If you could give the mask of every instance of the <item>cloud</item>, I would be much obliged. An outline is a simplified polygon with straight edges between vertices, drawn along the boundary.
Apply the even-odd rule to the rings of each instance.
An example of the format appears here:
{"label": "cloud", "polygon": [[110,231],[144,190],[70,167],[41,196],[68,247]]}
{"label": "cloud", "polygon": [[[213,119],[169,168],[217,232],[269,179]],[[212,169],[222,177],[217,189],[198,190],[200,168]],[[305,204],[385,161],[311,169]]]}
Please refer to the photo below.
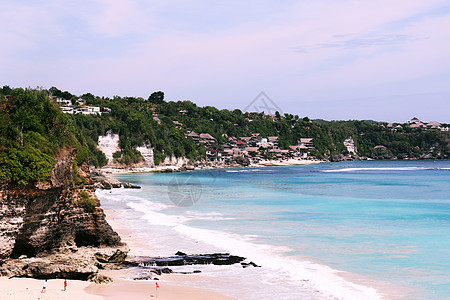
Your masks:
{"label": "cloud", "polygon": [[95,0],[94,4],[91,8],[92,11],[86,12],[84,14],[87,18],[94,32],[110,37],[116,37],[124,35],[129,35],[139,33],[148,33],[151,22],[151,9],[149,5],[144,5],[140,2],[136,0]]}
{"label": "cloud", "polygon": [[393,46],[415,41],[419,39],[419,38],[410,35],[402,34],[377,34],[361,36],[355,36],[348,34],[342,35],[336,35],[332,37],[329,41],[311,46],[302,46],[293,48],[294,52],[302,53],[306,53],[312,51],[323,49],[336,48],[346,49],[363,48],[381,47],[388,46]]}
{"label": "cloud", "polygon": [[212,105],[224,103],[240,107],[243,99],[250,102],[262,89],[279,102],[295,99],[338,100],[384,94],[405,94],[409,88],[415,93],[443,90],[448,81],[450,62],[449,52],[450,24],[448,0],[373,0],[369,1],[349,0],[286,0],[280,4],[265,0],[214,2],[174,0],[163,1],[153,0],[65,0],[37,0],[33,1],[1,1],[0,6],[0,19],[4,20],[0,30],[0,39],[7,41],[7,47],[0,47],[1,72],[0,80],[14,86],[42,85],[47,86],[56,85],[74,92],[88,90],[102,95],[129,94],[144,96],[157,89],[165,90],[167,94]]}

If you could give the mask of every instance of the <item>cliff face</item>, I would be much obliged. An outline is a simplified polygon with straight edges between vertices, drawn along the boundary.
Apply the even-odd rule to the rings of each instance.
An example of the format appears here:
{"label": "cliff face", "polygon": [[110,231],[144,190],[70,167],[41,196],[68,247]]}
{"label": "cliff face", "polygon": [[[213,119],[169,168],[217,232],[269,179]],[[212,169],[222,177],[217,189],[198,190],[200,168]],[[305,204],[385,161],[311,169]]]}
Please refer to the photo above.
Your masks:
{"label": "cliff face", "polygon": [[[71,247],[86,246],[115,246],[120,245],[120,238],[105,220],[104,212],[99,206],[99,202],[94,193],[94,189],[87,166],[78,167],[78,184],[74,184],[73,166],[76,150],[70,149],[61,152],[53,169],[48,182],[25,187],[13,184],[5,185],[0,185],[0,258],[17,257],[24,255],[31,257],[49,250]],[[86,199],[94,203],[89,207],[82,204]]]}

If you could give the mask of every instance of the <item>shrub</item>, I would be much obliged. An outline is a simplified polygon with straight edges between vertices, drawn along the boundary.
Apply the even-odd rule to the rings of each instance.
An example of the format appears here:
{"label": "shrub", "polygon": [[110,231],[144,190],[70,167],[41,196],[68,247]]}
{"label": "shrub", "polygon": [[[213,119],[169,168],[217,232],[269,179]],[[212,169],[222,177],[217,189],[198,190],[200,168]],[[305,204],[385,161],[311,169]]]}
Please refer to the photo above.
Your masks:
{"label": "shrub", "polygon": [[94,198],[90,196],[90,194],[86,191],[84,190],[80,192],[79,197],[79,198],[75,204],[77,206],[84,208],[86,211],[91,212],[92,212],[97,205],[97,204]]}
{"label": "shrub", "polygon": [[0,153],[0,180],[10,182],[16,182],[21,185],[26,185],[31,182],[47,180],[50,175],[54,161],[52,157],[43,153],[39,149],[29,146],[21,148],[10,148]]}

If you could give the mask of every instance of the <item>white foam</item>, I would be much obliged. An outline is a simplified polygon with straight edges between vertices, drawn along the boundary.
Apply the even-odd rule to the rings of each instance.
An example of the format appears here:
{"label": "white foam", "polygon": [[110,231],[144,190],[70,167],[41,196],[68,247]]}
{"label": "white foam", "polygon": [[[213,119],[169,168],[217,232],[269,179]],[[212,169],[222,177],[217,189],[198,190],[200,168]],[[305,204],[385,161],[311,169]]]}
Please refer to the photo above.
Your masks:
{"label": "white foam", "polygon": [[97,189],[95,193],[101,202],[103,198],[104,200],[115,202],[121,202],[129,204],[130,203],[141,203],[144,207],[142,212],[153,211],[161,211],[172,208],[176,206],[167,205],[162,203],[154,202],[142,202],[142,197],[137,195],[129,194],[133,192],[137,194],[140,193],[139,190],[133,190],[121,188],[120,189],[106,190]]}
{"label": "white foam", "polygon": [[432,168],[414,167],[375,167],[373,168],[344,168],[340,169],[324,170],[322,172],[347,172],[366,171],[411,171],[424,170],[428,170]]}
{"label": "white foam", "polygon": [[250,238],[228,233],[213,230],[199,229],[181,224],[174,227],[176,231],[192,238],[200,240],[235,254],[244,256],[255,263],[274,270],[273,276],[278,278],[280,273],[287,275],[293,281],[308,281],[310,285],[328,297],[336,297],[339,299],[347,299],[351,300],[355,299],[379,299],[381,298],[375,289],[355,284],[345,280],[337,274],[339,272],[327,266],[306,261],[302,261],[283,257],[282,254],[288,250],[286,247],[279,247],[268,245],[256,244],[252,242]]}
{"label": "white foam", "polygon": [[198,220],[214,221],[221,220],[231,220],[235,218],[224,217],[222,214],[215,212],[207,213],[191,212],[187,212],[183,215],[171,215],[160,213],[158,211],[164,210],[168,208],[173,208],[173,206],[169,206],[161,203],[150,202],[146,201],[141,201],[137,202],[128,202],[127,206],[137,211],[144,213],[143,219],[147,220],[150,224],[154,225],[175,226],[189,222],[189,221]]}
{"label": "white foam", "polygon": [[192,212],[188,211],[186,213],[188,217],[188,219],[197,220],[207,220],[211,221],[222,220],[233,220],[236,218],[225,217],[220,213],[215,212],[207,213]]}
{"label": "white foam", "polygon": [[347,299],[351,300],[355,299],[380,299],[380,296],[375,289],[355,284],[345,280],[338,275],[338,271],[326,266],[315,263],[293,259],[283,256],[283,253],[292,250],[286,247],[260,244],[253,243],[254,236],[245,236],[213,230],[195,228],[185,224],[193,218],[216,217],[220,217],[219,213],[209,213],[205,214],[197,213],[188,213],[187,216],[175,215],[169,215],[158,212],[153,209],[154,204],[147,202],[131,202],[126,205],[145,214],[142,218],[152,225],[158,225],[169,226],[178,233],[191,239],[197,240],[228,252],[246,257],[257,264],[261,265],[266,269],[272,270],[268,276],[274,276],[267,281],[276,282],[280,277],[287,278],[292,282],[303,283],[307,281],[311,288],[319,290],[324,296],[341,299]]}

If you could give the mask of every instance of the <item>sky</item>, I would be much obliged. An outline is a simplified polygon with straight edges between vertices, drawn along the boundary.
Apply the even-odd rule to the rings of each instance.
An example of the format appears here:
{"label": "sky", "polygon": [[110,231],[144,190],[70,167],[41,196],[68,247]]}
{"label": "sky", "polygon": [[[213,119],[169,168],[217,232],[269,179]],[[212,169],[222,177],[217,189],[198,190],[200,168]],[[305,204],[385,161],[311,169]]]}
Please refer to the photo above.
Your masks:
{"label": "sky", "polygon": [[264,111],[269,114],[274,107],[282,112],[329,120],[360,120],[367,119],[391,122],[404,122],[414,117],[427,121],[450,122],[450,0],[249,0],[245,1],[123,0],[0,0],[0,86],[57,88],[79,95],[89,92],[101,96],[133,96],[147,98],[153,91],[164,91],[166,100],[190,100],[201,106],[211,105],[220,108]]}

